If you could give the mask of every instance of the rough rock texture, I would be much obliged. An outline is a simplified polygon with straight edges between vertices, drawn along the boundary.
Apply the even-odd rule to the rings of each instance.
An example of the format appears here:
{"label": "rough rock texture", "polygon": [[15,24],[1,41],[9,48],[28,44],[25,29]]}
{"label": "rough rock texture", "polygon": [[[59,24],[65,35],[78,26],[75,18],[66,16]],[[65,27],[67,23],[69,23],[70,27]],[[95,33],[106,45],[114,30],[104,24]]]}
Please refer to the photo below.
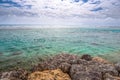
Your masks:
{"label": "rough rock texture", "polygon": [[100,57],[93,57],[92,60],[93,61],[97,62],[102,63],[110,64],[110,62]]}
{"label": "rough rock texture", "polygon": [[104,75],[104,80],[120,80],[120,77],[113,76],[107,73]]}
{"label": "rough rock texture", "polygon": [[71,80],[71,79],[68,74],[64,73],[59,69],[55,69],[57,70],[48,70],[41,72],[37,71],[32,73],[28,76],[28,80]]}
{"label": "rough rock texture", "polygon": [[63,72],[68,73],[70,71],[71,65],[72,64],[66,63],[62,63],[58,66]]}
{"label": "rough rock texture", "polygon": [[98,80],[102,79],[102,74],[100,72],[96,72],[88,69],[87,66],[75,64],[76,65],[72,65],[70,72],[70,77],[71,75],[72,80]]}
{"label": "rough rock texture", "polygon": [[[31,73],[28,78],[30,80],[60,80],[66,80],[61,76],[62,75],[67,75],[67,74],[71,77],[69,78],[65,79],[67,80],[74,80],[119,80],[120,76],[120,63],[115,64],[115,65],[99,57],[92,57],[89,55],[84,55],[81,57],[76,55],[70,54],[61,54],[54,56],[54,57],[47,60],[41,62],[37,65],[35,66],[31,69]],[[16,70],[18,71],[13,71],[5,73],[0,74],[1,76],[0,80],[5,80],[5,78],[11,80],[27,80],[27,78],[26,78],[28,74],[25,70]],[[58,79],[54,79],[56,74],[57,78]],[[49,79],[47,78],[49,76]],[[46,77],[44,76],[48,76]]]}
{"label": "rough rock texture", "polygon": [[70,71],[70,75],[72,79],[73,80],[86,80],[84,79],[89,80],[102,80],[103,79],[103,75],[107,73],[111,74],[112,75],[117,76],[118,74],[118,73],[114,67],[110,65],[103,65],[95,64],[94,66],[94,64],[90,62],[91,63],[83,64],[76,64],[72,65]]}
{"label": "rough rock texture", "polygon": [[91,61],[92,59],[92,57],[90,55],[86,54],[82,56],[81,55],[81,59],[88,60],[86,61]]}
{"label": "rough rock texture", "polygon": [[24,70],[20,69],[21,70],[16,70],[8,72],[5,72],[1,73],[0,80],[26,80],[27,78],[28,72]]}
{"label": "rough rock texture", "polygon": [[73,64],[77,64],[79,62],[80,58],[79,56],[67,54],[60,54],[58,55],[57,55],[52,58],[38,64],[38,65],[33,67],[32,71],[38,71],[49,70],[53,70],[58,68],[62,69],[63,72],[65,72],[69,71],[69,69],[72,63]]}
{"label": "rough rock texture", "polygon": [[114,65],[103,59],[99,57],[95,57],[93,58],[89,55],[84,55],[80,58],[79,56],[67,54],[60,54],[55,56],[51,59],[41,63],[32,69],[34,71],[40,71],[48,69],[51,70],[59,68],[64,72],[68,73],[70,76],[72,80],[103,80],[104,77],[103,76],[107,73],[113,76],[118,76],[118,72],[115,67]]}
{"label": "rough rock texture", "polygon": [[116,69],[119,73],[119,77],[120,75],[120,63],[116,63],[115,66]]}

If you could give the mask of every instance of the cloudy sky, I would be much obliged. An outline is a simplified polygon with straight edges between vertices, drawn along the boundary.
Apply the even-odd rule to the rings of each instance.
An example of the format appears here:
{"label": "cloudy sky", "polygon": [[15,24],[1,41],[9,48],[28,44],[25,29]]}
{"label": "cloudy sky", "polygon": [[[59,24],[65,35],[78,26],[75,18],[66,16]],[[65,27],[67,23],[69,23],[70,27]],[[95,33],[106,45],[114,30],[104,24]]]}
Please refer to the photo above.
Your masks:
{"label": "cloudy sky", "polygon": [[120,0],[0,0],[0,24],[48,24],[65,25],[77,25],[86,26],[84,25],[91,26],[119,26],[120,24]]}

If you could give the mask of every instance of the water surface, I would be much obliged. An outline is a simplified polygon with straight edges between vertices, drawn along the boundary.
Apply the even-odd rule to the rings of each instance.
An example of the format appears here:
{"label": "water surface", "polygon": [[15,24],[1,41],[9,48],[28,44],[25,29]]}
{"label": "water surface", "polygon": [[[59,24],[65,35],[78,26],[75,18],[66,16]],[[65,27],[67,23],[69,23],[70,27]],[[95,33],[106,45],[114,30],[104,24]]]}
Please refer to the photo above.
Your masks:
{"label": "water surface", "polygon": [[20,65],[24,63],[24,67],[27,60],[28,61],[32,61],[28,64],[33,64],[38,61],[38,57],[44,55],[52,55],[60,53],[64,53],[79,54],[79,55],[84,54],[90,54],[94,56],[99,55],[105,55],[119,53],[120,51],[120,30],[119,28],[115,29],[117,28],[41,28],[37,29],[0,29],[0,68],[2,68],[10,65],[14,66],[15,65]]}

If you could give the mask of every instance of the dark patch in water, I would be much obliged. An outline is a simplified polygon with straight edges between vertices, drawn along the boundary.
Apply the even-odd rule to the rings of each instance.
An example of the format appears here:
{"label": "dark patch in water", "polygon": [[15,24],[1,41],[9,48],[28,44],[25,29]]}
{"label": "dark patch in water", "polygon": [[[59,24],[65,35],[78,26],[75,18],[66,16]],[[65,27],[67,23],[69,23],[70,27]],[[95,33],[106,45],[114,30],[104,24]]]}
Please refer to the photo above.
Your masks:
{"label": "dark patch in water", "polygon": [[73,53],[75,50],[76,49],[73,49],[69,50],[69,53]]}
{"label": "dark patch in water", "polygon": [[44,47],[41,45],[37,46],[33,46],[27,47],[23,47],[22,50],[30,50],[28,49],[40,50],[38,49]]}
{"label": "dark patch in water", "polygon": [[28,53],[31,53],[31,50],[27,50]]}
{"label": "dark patch in water", "polygon": [[0,56],[3,55],[2,51],[1,53],[0,51]]}
{"label": "dark patch in water", "polygon": [[15,48],[14,48],[10,48],[9,47],[8,52],[15,52],[20,50]]}
{"label": "dark patch in water", "polygon": [[38,51],[40,49],[38,48],[33,48],[33,50]]}
{"label": "dark patch in water", "polygon": [[48,46],[44,48],[48,49],[51,49],[53,47],[50,46]]}
{"label": "dark patch in water", "polygon": [[91,43],[91,45],[100,45],[96,43],[95,43]]}
{"label": "dark patch in water", "polygon": [[45,41],[45,39],[41,38],[39,39],[34,39],[35,41],[44,43]]}
{"label": "dark patch in water", "polygon": [[79,40],[77,41],[73,41],[73,43],[81,43],[82,41],[83,40]]}
{"label": "dark patch in water", "polygon": [[22,50],[27,50],[29,48],[24,48],[26,47],[22,48]]}
{"label": "dark patch in water", "polygon": [[40,48],[44,46],[39,45],[41,46],[35,46],[27,47],[31,49],[36,48]]}
{"label": "dark patch in water", "polygon": [[16,51],[18,52],[13,52],[11,55],[11,56],[23,54],[22,53],[21,51]]}

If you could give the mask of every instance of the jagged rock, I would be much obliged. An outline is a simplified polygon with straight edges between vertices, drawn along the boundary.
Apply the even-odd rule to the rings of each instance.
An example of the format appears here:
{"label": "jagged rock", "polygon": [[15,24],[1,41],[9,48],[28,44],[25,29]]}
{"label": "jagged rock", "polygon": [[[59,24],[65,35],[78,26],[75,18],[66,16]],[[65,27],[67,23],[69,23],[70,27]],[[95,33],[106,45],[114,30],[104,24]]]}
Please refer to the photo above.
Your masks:
{"label": "jagged rock", "polygon": [[101,72],[99,72],[89,69],[89,67],[84,65],[80,65],[76,64],[77,65],[73,65],[71,66],[70,75],[72,80],[101,80],[102,79],[102,75]]}
{"label": "jagged rock", "polygon": [[93,57],[92,60],[93,61],[101,63],[110,64],[110,62],[100,57]]}
{"label": "jagged rock", "polygon": [[104,74],[108,73],[114,76],[118,76],[118,73],[114,66],[110,64],[101,64],[97,65],[94,65],[93,71],[94,70],[101,72],[104,76]]}
{"label": "jagged rock", "polygon": [[[37,66],[34,67],[34,68],[32,69],[32,71],[43,71],[43,70],[53,70],[58,68],[61,68],[61,65],[63,67],[63,66],[67,68],[68,67],[68,69],[71,64],[77,64],[80,58],[79,56],[76,56],[76,55],[70,55],[70,54],[60,54],[53,57],[52,59],[49,59],[47,60],[38,64]],[[65,72],[66,72],[66,69]],[[66,67],[66,66],[68,66]],[[62,69],[64,71],[63,69]]]}
{"label": "jagged rock", "polygon": [[82,59],[89,61],[93,60],[92,59],[91,55],[85,54],[86,55],[82,55],[81,58]]}
{"label": "jagged rock", "polygon": [[[112,80],[112,79],[114,76],[118,76],[118,73],[120,73],[120,65],[119,63],[114,65],[103,59],[99,57],[94,57],[92,58],[91,56],[87,55],[82,56],[82,58],[81,58],[78,56],[70,54],[61,54],[57,55],[47,60],[41,62],[37,65],[32,68],[31,71],[34,73],[30,73],[32,74],[28,76],[29,80],[45,79],[49,80],[46,76],[48,75],[50,79],[53,79],[54,80],[54,75],[59,76],[59,79],[57,80],[66,80],[64,79],[58,75],[57,74],[56,72],[61,75],[61,73],[64,73],[62,72],[69,74],[72,79],[73,80],[105,80],[103,79],[108,80]],[[26,80],[26,78],[28,74],[28,73],[24,71],[26,70],[17,70],[13,71],[5,73],[0,74],[1,76],[0,80],[1,79],[18,80]],[[105,75],[108,74],[110,75],[109,77]],[[57,69],[61,69],[63,71],[61,71]],[[42,76],[40,75],[44,76],[44,78],[39,76]],[[110,77],[111,75],[113,77],[110,79]],[[33,78],[36,76],[36,79]],[[116,79],[118,78],[114,79],[113,80],[118,80]],[[55,73],[54,71],[55,69]],[[68,78],[67,80],[69,80]],[[46,70],[48,71],[45,71]]]}
{"label": "jagged rock", "polygon": [[61,63],[59,66],[59,67],[63,72],[68,73],[70,70],[71,64],[67,63]]}
{"label": "jagged rock", "polygon": [[118,72],[120,77],[120,63],[116,63],[115,66],[115,67]]}
{"label": "jagged rock", "polygon": [[53,57],[53,58],[41,63],[35,67],[36,68],[32,71],[39,71],[48,70],[52,70],[60,68],[62,71],[67,73],[71,76],[72,80],[84,80],[85,77],[86,79],[89,78],[88,80],[91,79],[89,80],[93,79],[98,80],[102,79],[102,76],[106,73],[108,73],[114,76],[117,76],[118,74],[118,73],[113,64],[107,63],[104,59],[100,58],[94,58],[91,60],[89,59],[93,58],[89,56],[88,58],[88,55],[84,55],[87,56],[82,58],[82,60],[79,56],[67,54],[59,54],[61,55],[57,55]]}
{"label": "jagged rock", "polygon": [[0,80],[26,80],[27,78],[28,72],[24,70],[20,69],[21,70],[16,70],[7,72],[3,72],[1,75],[1,76]]}
{"label": "jagged rock", "polygon": [[73,80],[86,80],[84,79],[89,80],[94,80],[92,79],[97,80],[101,80],[103,75],[107,73],[111,74],[112,75],[117,76],[118,74],[118,73],[114,66],[110,64],[101,64],[96,62],[90,61],[86,61],[85,63],[87,64],[75,64],[71,66],[70,73],[69,73],[72,79]]}
{"label": "jagged rock", "polygon": [[55,69],[57,70],[48,70],[41,72],[37,71],[32,73],[28,76],[28,80],[71,80],[71,79],[68,74],[64,73],[59,69]]}
{"label": "jagged rock", "polygon": [[120,77],[109,75],[111,74],[106,73],[104,76],[104,80],[120,80]]}

